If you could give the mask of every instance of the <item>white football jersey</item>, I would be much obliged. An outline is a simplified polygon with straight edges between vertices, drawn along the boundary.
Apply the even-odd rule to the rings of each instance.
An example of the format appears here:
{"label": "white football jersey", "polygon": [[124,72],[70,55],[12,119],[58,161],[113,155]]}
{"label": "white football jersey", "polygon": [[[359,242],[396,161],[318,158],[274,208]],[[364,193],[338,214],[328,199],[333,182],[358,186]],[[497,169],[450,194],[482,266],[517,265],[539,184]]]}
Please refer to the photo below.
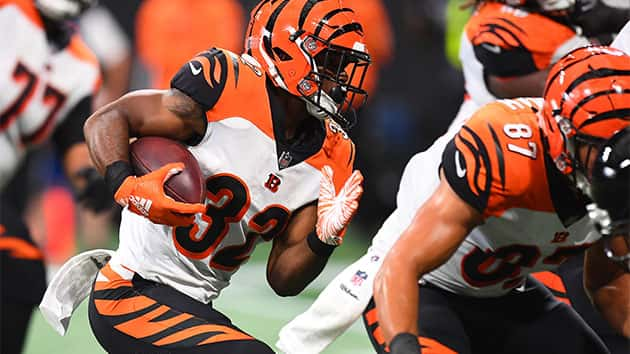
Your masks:
{"label": "white football jersey", "polygon": [[[583,204],[570,189],[568,180],[557,171],[554,164],[544,155],[536,114],[531,108],[542,105],[541,99],[501,100],[488,105],[478,111],[459,131],[453,130],[440,138],[428,150],[413,157],[405,168],[397,198],[397,208],[374,238],[372,247],[378,251],[389,249],[411,221],[420,205],[430,197],[439,184],[439,171],[441,166],[446,180],[460,197],[483,214],[486,222],[474,229],[447,262],[422,278],[451,292],[478,297],[499,296],[522,284],[527,274],[555,268],[570,256],[580,252],[600,238],[586,213]],[[528,139],[515,138],[515,132],[526,134]]]}
{"label": "white football jersey", "polygon": [[207,109],[208,126],[205,136],[198,144],[189,148],[198,161],[205,180],[207,212],[203,215],[197,214],[194,226],[176,228],[154,224],[145,218],[124,210],[121,221],[119,250],[113,260],[147,279],[168,285],[197,300],[207,303],[217,297],[222,289],[229,285],[230,278],[249,257],[258,243],[271,240],[281,234],[289,222],[293,212],[306,205],[316,202],[318,198],[322,167],[329,164],[334,170],[333,180],[338,192],[352,172],[355,146],[338,125],[331,121],[322,122],[316,121],[310,152],[298,158],[304,152],[305,144],[285,150],[277,137],[281,134],[282,112],[278,111],[273,96],[269,94],[266,79],[256,67],[252,68],[251,58],[243,59],[228,51],[213,49],[197,56],[183,66],[172,82],[171,86],[188,94]]}
{"label": "white football jersey", "polygon": [[0,32],[2,37],[3,48],[0,54],[0,149],[0,188],[7,183],[17,168],[29,146],[45,141],[57,125],[61,123],[71,109],[86,96],[92,95],[98,86],[100,78],[97,60],[76,34],[72,37],[68,46],[61,50],[54,48],[47,40],[42,21],[34,6],[33,1],[16,0],[3,2],[0,6]]}
{"label": "white football jersey", "polygon": [[630,54],[630,20],[622,29],[611,44],[612,47],[622,50],[626,53]]}

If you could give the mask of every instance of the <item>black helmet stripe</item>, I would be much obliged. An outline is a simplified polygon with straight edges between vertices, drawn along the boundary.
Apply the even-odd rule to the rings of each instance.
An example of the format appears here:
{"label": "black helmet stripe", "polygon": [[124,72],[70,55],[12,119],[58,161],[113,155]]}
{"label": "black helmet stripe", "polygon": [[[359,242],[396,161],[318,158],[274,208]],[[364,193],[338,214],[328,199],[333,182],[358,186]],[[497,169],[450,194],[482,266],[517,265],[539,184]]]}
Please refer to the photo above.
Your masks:
{"label": "black helmet stripe", "polygon": [[[263,5],[267,4],[270,0],[266,0],[260,2],[252,13],[255,16],[260,10],[263,6]],[[247,36],[248,39],[252,36],[254,27],[253,24],[250,23],[249,30],[249,32]],[[247,54],[252,55],[252,50],[250,46],[251,45],[247,45]],[[253,17],[252,20],[250,21],[253,21]]]}
{"label": "black helmet stripe", "polygon": [[361,24],[354,22],[342,26],[333,32],[330,37],[325,40],[329,41],[329,42],[338,37],[346,33],[353,32],[355,32],[362,33],[363,31]]}
{"label": "black helmet stripe", "polygon": [[[264,28],[270,33],[272,33],[276,22],[280,14],[284,8],[289,2],[289,0],[284,0],[274,11],[271,15]],[[270,55],[272,59],[275,59],[275,55],[273,50],[273,46],[271,42],[272,39],[271,36],[266,36],[262,38],[264,47],[266,52]]]}
{"label": "black helmet stripe", "polygon": [[270,16],[268,21],[265,26],[265,27],[271,34],[273,31],[273,29],[278,18],[283,9],[287,6],[290,1],[288,0],[283,0],[283,2],[279,5],[278,6]]}
{"label": "black helmet stripe", "polygon": [[[594,52],[590,54],[592,55],[587,56],[569,64],[564,67],[553,74],[548,80],[549,84],[547,85],[546,86],[543,94],[542,97],[546,97],[547,91],[551,86],[551,82],[555,81],[560,74],[564,71],[568,70],[569,68],[582,62],[589,59],[592,56],[600,55],[604,55],[608,53],[600,52]],[[571,53],[580,49],[582,48],[577,48],[565,56],[565,57]]]}
{"label": "black helmet stripe", "polygon": [[[261,1],[257,6],[252,12],[253,15],[254,13],[254,17],[258,12],[263,6],[263,5],[267,4],[270,0],[264,0],[266,1]],[[254,26],[250,26],[248,36],[249,38],[253,34],[253,30]]]}
{"label": "black helmet stripe", "polygon": [[[630,76],[630,70],[620,70],[608,68],[600,68],[598,69],[591,70],[579,76],[568,85],[564,92],[569,93],[573,91],[576,87],[585,82],[592,79],[597,79],[609,77],[614,76]],[[561,108],[566,100],[566,95],[562,95],[559,105]]]}
{"label": "black helmet stripe", "polygon": [[314,6],[319,2],[323,1],[325,0],[308,0],[303,7],[300,14],[298,26],[298,29],[302,29],[308,15]]}
{"label": "black helmet stripe", "polygon": [[630,108],[620,109],[612,110],[596,115],[589,119],[584,122],[578,129],[581,129],[588,125],[593,124],[609,119],[622,119],[630,121]]}
{"label": "black helmet stripe", "polygon": [[612,94],[630,94],[630,89],[624,89],[620,92],[614,89],[609,89],[611,90],[606,90],[595,93],[590,95],[586,97],[576,104],[572,111],[570,112],[569,116],[569,120],[573,121],[573,118],[579,109],[580,109],[586,104],[592,100],[598,97],[607,95]]}
{"label": "black helmet stripe", "polygon": [[324,24],[325,24],[333,17],[340,13],[349,12],[355,13],[352,9],[348,8],[340,8],[332,11],[331,11],[322,18],[318,24],[314,33],[315,36],[318,37],[323,28]]}

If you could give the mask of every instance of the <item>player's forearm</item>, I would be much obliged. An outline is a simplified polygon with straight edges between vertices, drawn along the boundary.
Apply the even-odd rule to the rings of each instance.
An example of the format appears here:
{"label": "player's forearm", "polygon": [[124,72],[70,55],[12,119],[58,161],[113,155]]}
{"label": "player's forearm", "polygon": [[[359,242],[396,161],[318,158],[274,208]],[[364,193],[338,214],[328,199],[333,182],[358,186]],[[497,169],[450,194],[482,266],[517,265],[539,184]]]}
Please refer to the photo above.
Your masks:
{"label": "player's forearm", "polygon": [[105,174],[106,167],[114,162],[119,160],[128,161],[129,125],[127,120],[117,101],[116,101],[95,112],[86,122],[84,128],[84,132],[90,155],[96,167],[101,174]]}
{"label": "player's forearm", "polygon": [[374,281],[374,298],[378,312],[379,323],[382,328],[386,343],[390,343],[393,337],[400,333],[407,333],[418,334],[417,320],[418,306],[418,277],[410,268],[404,264],[406,262],[388,256],[382,266]]}
{"label": "player's forearm", "polygon": [[612,328],[626,337],[630,339],[630,273],[625,273],[606,284],[596,289],[589,290],[589,294],[593,302],[600,311],[605,319],[608,321]]}
{"label": "player's forearm", "polygon": [[269,283],[277,294],[281,296],[294,296],[298,294],[320,274],[327,262],[328,258],[327,256],[315,254],[309,247],[305,239],[304,242],[297,243],[285,249],[274,261],[269,267],[267,275]]}
{"label": "player's forearm", "polygon": [[492,94],[499,98],[530,97],[537,97],[542,96],[545,82],[549,70],[542,70],[528,75],[506,79],[493,76],[489,76],[488,81],[489,87]]}

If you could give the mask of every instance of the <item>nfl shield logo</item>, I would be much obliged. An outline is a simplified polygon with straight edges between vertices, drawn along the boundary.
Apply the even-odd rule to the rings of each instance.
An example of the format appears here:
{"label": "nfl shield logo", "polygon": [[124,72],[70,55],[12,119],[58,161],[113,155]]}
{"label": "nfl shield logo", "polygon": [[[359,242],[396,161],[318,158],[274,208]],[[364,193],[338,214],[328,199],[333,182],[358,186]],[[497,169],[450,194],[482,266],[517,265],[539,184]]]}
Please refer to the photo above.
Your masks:
{"label": "nfl shield logo", "polygon": [[351,283],[355,286],[361,286],[363,282],[363,281],[367,279],[368,275],[367,273],[360,270],[353,275],[351,279]]}
{"label": "nfl shield logo", "polygon": [[291,152],[285,151],[284,151],[279,158],[278,162],[280,170],[281,169],[283,169],[289,166],[293,158],[290,153]]}

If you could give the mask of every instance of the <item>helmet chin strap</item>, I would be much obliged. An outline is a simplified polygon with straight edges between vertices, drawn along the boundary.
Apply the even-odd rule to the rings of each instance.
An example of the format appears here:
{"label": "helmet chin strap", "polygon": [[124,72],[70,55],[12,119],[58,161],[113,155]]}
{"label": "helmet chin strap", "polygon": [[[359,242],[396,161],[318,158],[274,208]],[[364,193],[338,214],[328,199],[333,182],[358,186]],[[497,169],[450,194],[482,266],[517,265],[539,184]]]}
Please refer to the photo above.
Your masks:
{"label": "helmet chin strap", "polygon": [[[305,102],[308,113],[312,116],[318,119],[323,120],[327,118],[332,114],[336,114],[338,110],[337,105],[333,99],[325,92],[323,90],[319,92],[307,97],[303,96],[302,99]],[[319,99],[319,107],[315,102]]]}

